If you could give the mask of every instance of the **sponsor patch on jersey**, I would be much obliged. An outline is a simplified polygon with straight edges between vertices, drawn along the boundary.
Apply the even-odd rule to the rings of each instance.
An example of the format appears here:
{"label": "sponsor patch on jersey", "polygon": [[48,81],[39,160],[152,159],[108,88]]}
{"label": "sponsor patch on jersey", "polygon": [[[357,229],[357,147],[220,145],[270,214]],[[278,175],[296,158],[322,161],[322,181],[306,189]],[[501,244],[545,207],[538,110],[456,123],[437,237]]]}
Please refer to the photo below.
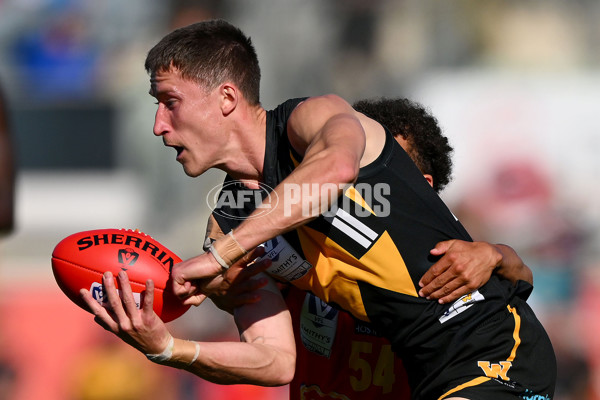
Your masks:
{"label": "sponsor patch on jersey", "polygon": [[359,320],[355,320],[355,334],[361,335],[365,335],[377,337],[381,337],[370,323],[363,321]]}
{"label": "sponsor patch on jersey", "polygon": [[304,276],[313,266],[299,255],[293,247],[281,236],[277,236],[263,244],[266,254],[260,259],[268,258],[273,262],[266,272],[278,279],[285,281],[294,281]]}
{"label": "sponsor patch on jersey", "polygon": [[338,317],[338,310],[332,307],[311,293],[306,294],[300,317],[300,329],[301,339],[306,349],[321,356],[330,357],[334,339],[336,334]]}
{"label": "sponsor patch on jersey", "polygon": [[439,319],[440,323],[443,323],[447,321],[465,311],[476,303],[485,300],[484,296],[477,290],[463,296],[454,302]]}

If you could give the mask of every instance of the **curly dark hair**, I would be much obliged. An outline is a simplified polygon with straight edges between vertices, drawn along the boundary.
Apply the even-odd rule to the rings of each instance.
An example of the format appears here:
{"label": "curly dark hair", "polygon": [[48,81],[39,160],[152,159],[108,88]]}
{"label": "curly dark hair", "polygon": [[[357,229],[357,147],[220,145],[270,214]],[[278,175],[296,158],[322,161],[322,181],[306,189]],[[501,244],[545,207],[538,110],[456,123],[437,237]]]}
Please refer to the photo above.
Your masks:
{"label": "curly dark hair", "polygon": [[451,181],[452,163],[451,156],[453,149],[450,145],[448,139],[443,135],[436,118],[432,116],[428,110],[420,104],[405,98],[378,98],[357,101],[353,106],[356,110],[377,121],[389,129],[394,136],[401,135],[408,143],[407,153],[413,160],[423,174],[430,174],[433,179],[433,188],[438,193]]}

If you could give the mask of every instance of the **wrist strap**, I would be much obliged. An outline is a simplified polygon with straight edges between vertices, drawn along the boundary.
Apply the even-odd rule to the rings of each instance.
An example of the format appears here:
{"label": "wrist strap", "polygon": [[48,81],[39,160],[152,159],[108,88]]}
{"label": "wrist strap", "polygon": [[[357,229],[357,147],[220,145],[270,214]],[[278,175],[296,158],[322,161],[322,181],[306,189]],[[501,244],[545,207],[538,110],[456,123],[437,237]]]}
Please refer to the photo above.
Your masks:
{"label": "wrist strap", "polygon": [[232,231],[212,243],[209,250],[213,255],[222,268],[227,269],[234,263],[246,254],[247,252],[237,241],[234,236]]}
{"label": "wrist strap", "polygon": [[193,358],[189,363],[187,366],[189,367],[190,366],[198,359],[200,351],[200,346],[198,342],[194,342],[195,346],[195,354]]}
{"label": "wrist strap", "polygon": [[167,345],[167,346],[163,351],[162,353],[158,354],[146,354],[146,357],[151,361],[160,364],[164,363],[170,360],[172,356],[174,347],[174,339],[171,335]]}

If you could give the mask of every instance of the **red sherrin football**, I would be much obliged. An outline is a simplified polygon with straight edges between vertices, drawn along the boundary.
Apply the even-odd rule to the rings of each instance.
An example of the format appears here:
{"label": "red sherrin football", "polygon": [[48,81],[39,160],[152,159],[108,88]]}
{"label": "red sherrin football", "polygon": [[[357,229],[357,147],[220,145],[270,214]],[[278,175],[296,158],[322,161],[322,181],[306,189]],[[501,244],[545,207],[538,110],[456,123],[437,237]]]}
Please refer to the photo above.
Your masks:
{"label": "red sherrin football", "polygon": [[[52,267],[55,278],[62,291],[76,304],[86,310],[88,309],[78,293],[83,288],[88,289],[96,300],[102,304],[104,299],[102,287],[102,274],[108,270],[115,276],[122,270],[127,272],[138,308],[140,303],[140,293],[145,290],[146,279],[152,279],[155,285],[154,302],[154,310],[163,321],[167,322],[177,318],[186,312],[190,306],[183,305],[173,293],[169,279],[172,266],[182,260],[178,256],[150,236],[136,230],[114,229],[99,229],[75,233],[65,238],[57,244],[52,255]],[[118,282],[115,278],[115,283],[118,289]]]}

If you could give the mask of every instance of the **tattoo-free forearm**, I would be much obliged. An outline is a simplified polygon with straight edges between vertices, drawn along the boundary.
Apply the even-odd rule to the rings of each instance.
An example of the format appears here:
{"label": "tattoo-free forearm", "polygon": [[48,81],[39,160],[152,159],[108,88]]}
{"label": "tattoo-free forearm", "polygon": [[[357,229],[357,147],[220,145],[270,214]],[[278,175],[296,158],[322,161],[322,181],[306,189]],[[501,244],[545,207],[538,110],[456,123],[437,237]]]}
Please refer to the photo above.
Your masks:
{"label": "tattoo-free forearm", "polygon": [[507,245],[501,244],[496,244],[495,246],[502,255],[502,260],[498,267],[496,268],[495,273],[512,282],[515,283],[519,280],[523,280],[533,284],[533,276],[532,272],[519,256],[514,249]]}

